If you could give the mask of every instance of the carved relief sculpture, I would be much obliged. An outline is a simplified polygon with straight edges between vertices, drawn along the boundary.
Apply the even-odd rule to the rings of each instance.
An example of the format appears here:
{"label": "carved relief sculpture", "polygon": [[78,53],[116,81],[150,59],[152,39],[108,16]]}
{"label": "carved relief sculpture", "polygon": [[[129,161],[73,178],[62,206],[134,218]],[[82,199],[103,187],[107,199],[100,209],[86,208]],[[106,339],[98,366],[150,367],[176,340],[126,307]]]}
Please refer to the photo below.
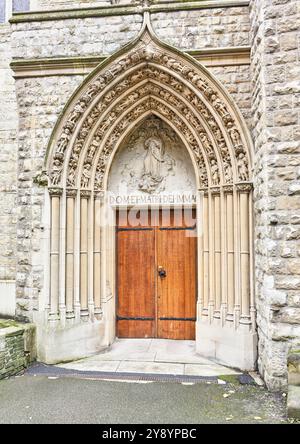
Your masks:
{"label": "carved relief sculpture", "polygon": [[51,178],[51,183],[54,185],[58,185],[60,181],[61,177],[62,169],[62,164],[60,160],[58,159],[54,159],[53,164],[52,170],[50,178]]}
{"label": "carved relief sculpture", "polygon": [[[84,147],[86,139],[92,128],[99,119],[103,120],[97,131],[98,141],[93,140],[86,155],[91,163],[99,148],[103,137],[121,112],[124,112],[144,95],[153,94],[160,96],[176,109],[181,111],[189,122],[198,133],[205,152],[216,160],[209,163],[213,169],[211,176],[219,184],[222,171],[217,171],[218,165],[217,158],[221,157],[223,164],[222,168],[225,182],[229,183],[232,179],[232,171],[231,158],[227,144],[222,132],[226,130],[235,149],[236,162],[240,180],[249,180],[248,158],[243,146],[240,133],[227,105],[217,92],[199,70],[176,54],[170,55],[158,47],[149,35],[139,41],[136,48],[108,66],[104,71],[93,80],[70,112],[57,143],[56,154],[53,158],[53,174],[49,175],[53,185],[60,183],[62,171],[65,159],[64,155],[74,130],[91,101],[101,92],[106,89],[105,93],[90,111],[78,133],[77,140],[75,144],[70,159],[69,171],[67,178],[68,183],[73,184],[76,180],[80,152]],[[189,144],[196,147],[198,143],[177,115],[170,113],[162,103],[155,104],[161,113],[172,120],[175,126],[183,132]],[[147,78],[159,83],[162,86],[145,84],[139,90],[133,90],[119,102],[117,97],[131,86]],[[216,156],[215,149],[211,136],[204,128],[194,113],[200,112],[201,118],[205,119],[216,141],[220,155]],[[207,101],[226,124],[221,131],[219,124],[207,106]],[[113,87],[109,88],[110,81],[125,72],[125,77]],[[175,92],[188,100],[191,105],[187,108],[180,98],[175,96]],[[205,165],[199,156],[199,152],[195,152],[200,171],[201,165]],[[105,117],[105,110],[114,101],[115,105]],[[140,114],[141,110],[137,107],[132,110],[135,118]],[[143,61],[152,62],[142,69],[139,64]],[[127,68],[137,66],[137,70],[131,70],[126,77]],[[124,129],[128,124],[128,120],[123,120],[122,124]],[[189,84],[199,91],[197,96]],[[171,72],[179,73],[181,79],[176,76]],[[163,83],[169,90],[162,88]],[[145,187],[151,189],[151,184]],[[86,158],[83,165],[87,164]]]}
{"label": "carved relief sculpture", "polygon": [[118,186],[127,193],[140,194],[165,193],[169,194],[178,191],[178,193],[193,193],[196,187],[193,176],[194,169],[189,156],[182,142],[174,131],[161,119],[155,116],[150,115],[125,139],[118,151],[114,159],[113,166],[110,171],[110,177],[113,177],[113,182],[110,180],[109,190],[118,193]]}
{"label": "carved relief sculpture", "polygon": [[249,176],[248,171],[247,163],[245,154],[244,153],[240,153],[237,160],[238,171],[239,173],[239,177],[241,181],[247,181]]}
{"label": "carved relief sculpture", "polygon": [[91,164],[88,163],[84,165],[82,176],[81,185],[82,188],[86,188],[88,187],[91,176]]}
{"label": "carved relief sculpture", "polygon": [[213,158],[211,161],[211,166],[212,184],[214,185],[218,185],[219,183],[219,174],[218,167],[216,159]]}
{"label": "carved relief sculpture", "polygon": [[161,174],[161,165],[164,161],[164,150],[163,145],[161,140],[155,137],[148,139],[145,143],[145,148],[147,151],[144,161],[144,166],[141,178],[140,177],[139,188],[143,191],[149,193],[153,193],[157,189],[158,185],[162,182],[163,178]]}

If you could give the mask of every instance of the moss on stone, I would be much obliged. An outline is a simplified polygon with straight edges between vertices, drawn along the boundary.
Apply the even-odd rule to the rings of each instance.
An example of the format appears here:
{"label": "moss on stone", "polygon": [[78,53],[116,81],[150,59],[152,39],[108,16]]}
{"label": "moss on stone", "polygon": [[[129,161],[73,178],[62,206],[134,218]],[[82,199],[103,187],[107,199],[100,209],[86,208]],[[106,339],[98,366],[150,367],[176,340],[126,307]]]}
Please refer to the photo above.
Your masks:
{"label": "moss on stone", "polygon": [[5,328],[14,327],[18,327],[19,325],[16,321],[12,320],[1,320],[0,318],[0,329]]}

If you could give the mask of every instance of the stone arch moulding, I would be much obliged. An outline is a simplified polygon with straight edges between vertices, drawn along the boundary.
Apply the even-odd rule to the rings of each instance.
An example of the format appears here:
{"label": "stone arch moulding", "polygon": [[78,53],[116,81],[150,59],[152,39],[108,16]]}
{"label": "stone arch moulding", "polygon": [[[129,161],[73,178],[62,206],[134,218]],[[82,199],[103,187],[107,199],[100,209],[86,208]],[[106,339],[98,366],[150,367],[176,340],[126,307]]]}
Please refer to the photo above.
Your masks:
{"label": "stone arch moulding", "polygon": [[143,26],[137,38],[101,64],[93,71],[70,99],[54,129],[47,152],[44,171],[39,178],[41,184],[46,184],[50,211],[49,291],[45,291],[45,305],[41,316],[39,340],[40,359],[50,363],[87,356],[109,346],[115,339],[114,231],[104,223],[103,215],[107,210],[105,195],[110,167],[117,149],[132,130],[148,116],[155,115],[167,123],[176,133],[188,151],[193,164],[198,188],[197,211],[199,222],[198,257],[198,303],[196,348],[199,353],[224,363],[247,370],[254,368],[256,357],[255,309],[252,278],[252,168],[253,150],[250,136],[244,120],[236,106],[221,84],[198,62],[191,57],[160,41],[152,30],[149,14],[145,13]]}

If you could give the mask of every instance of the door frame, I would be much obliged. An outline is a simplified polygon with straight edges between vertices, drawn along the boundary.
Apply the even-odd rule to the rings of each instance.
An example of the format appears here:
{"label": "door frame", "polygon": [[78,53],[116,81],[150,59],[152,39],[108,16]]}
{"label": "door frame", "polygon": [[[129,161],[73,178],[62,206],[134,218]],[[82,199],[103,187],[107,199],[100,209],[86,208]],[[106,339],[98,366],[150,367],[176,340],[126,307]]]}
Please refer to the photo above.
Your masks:
{"label": "door frame", "polygon": [[111,233],[112,237],[109,239],[105,234],[107,229],[103,230],[103,241],[106,241],[113,246],[113,251],[109,249],[105,248],[108,257],[106,259],[110,260],[110,264],[108,268],[113,267],[113,288],[112,295],[115,295],[111,309],[113,310],[113,315],[112,317],[114,322],[112,327],[110,330],[112,335],[110,343],[113,343],[117,337],[117,318],[118,296],[118,272],[117,268],[118,250],[117,227],[117,219],[116,215],[119,210],[130,210],[130,208],[134,208],[137,210],[150,210],[155,209],[162,210],[166,209],[171,210],[181,208],[188,208],[195,209],[196,213],[196,228],[197,232],[196,253],[196,271],[195,275],[196,283],[196,293],[195,297],[196,301],[196,311],[195,334],[195,338],[197,338],[197,322],[199,319],[199,315],[201,312],[201,307],[199,308],[201,297],[201,288],[199,280],[199,266],[201,266],[202,248],[201,249],[202,235],[202,192],[197,192],[197,200],[196,204],[187,204],[181,205],[173,204],[165,205],[149,204],[131,205],[115,205],[105,204],[110,207],[111,215],[114,224]]}

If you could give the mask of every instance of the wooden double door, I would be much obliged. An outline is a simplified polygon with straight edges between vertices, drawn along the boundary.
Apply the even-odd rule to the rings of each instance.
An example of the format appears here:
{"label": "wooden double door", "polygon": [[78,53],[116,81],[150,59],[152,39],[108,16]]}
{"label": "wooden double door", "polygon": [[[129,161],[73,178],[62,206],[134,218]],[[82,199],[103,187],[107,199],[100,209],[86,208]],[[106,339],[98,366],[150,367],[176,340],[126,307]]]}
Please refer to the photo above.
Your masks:
{"label": "wooden double door", "polygon": [[196,244],[195,210],[164,210],[141,211],[134,213],[122,211],[118,211],[117,222],[117,336],[121,338],[156,338],[179,339],[195,339],[196,303]]}

